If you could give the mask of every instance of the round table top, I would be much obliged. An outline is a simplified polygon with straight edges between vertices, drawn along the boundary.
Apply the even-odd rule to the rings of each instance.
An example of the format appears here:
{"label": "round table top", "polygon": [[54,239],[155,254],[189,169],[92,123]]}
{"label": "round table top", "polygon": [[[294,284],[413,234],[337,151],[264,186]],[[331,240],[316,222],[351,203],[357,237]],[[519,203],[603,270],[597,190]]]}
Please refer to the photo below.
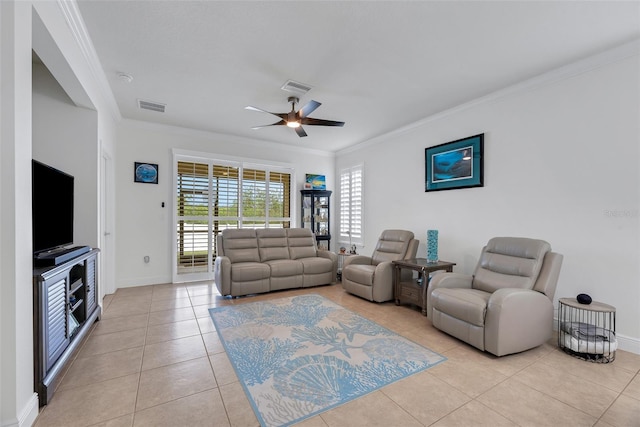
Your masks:
{"label": "round table top", "polygon": [[576,298],[560,298],[559,301],[562,304],[567,305],[571,307],[576,308],[592,311],[603,312],[616,312],[616,307],[604,303],[593,301],[589,304],[582,304],[577,301]]}

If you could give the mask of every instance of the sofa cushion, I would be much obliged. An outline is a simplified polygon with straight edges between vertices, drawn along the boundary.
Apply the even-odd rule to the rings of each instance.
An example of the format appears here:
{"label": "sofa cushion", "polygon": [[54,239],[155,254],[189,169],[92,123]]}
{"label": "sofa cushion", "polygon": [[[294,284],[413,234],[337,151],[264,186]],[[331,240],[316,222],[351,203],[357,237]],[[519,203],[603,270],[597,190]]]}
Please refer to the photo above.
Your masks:
{"label": "sofa cushion", "polygon": [[491,294],[486,292],[474,289],[450,288],[439,288],[434,290],[431,294],[433,309],[445,313],[452,317],[477,326],[484,326],[486,308]]}
{"label": "sofa cushion", "polygon": [[263,262],[280,259],[289,259],[289,250],[287,242],[287,235],[285,229],[258,229],[256,232],[258,244],[260,259]]}
{"label": "sofa cushion", "polygon": [[231,264],[231,282],[242,282],[266,279],[270,278],[271,271],[270,266],[266,264],[257,262],[240,262]]}
{"label": "sofa cushion", "polygon": [[308,258],[301,258],[297,260],[303,265],[303,274],[310,274],[331,273],[333,270],[333,263],[330,259],[326,258],[316,257],[312,257]]}
{"label": "sofa cushion", "polygon": [[281,259],[277,260],[273,260],[264,262],[271,268],[271,277],[282,277],[299,275],[303,275],[303,264],[298,260]]}
{"label": "sofa cushion", "polygon": [[256,230],[252,229],[227,229],[222,231],[224,250],[224,255],[230,259],[231,263],[250,262],[260,262],[256,233]]}
{"label": "sofa cushion", "polygon": [[315,240],[311,230],[302,228],[294,228],[292,229],[287,229],[287,237],[288,241],[290,258],[293,259],[316,257],[317,253]]}

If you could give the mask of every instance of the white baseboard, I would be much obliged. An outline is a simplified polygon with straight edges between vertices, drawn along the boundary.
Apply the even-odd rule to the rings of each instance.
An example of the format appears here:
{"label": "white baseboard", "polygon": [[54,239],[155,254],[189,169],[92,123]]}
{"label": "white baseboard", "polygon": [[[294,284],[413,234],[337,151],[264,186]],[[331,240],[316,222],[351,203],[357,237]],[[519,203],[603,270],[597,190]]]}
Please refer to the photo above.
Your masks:
{"label": "white baseboard", "polygon": [[30,427],[34,424],[37,417],[39,413],[39,401],[37,393],[33,393],[33,394],[27,403],[19,414],[17,414],[17,418],[8,421],[2,422],[2,427]]}

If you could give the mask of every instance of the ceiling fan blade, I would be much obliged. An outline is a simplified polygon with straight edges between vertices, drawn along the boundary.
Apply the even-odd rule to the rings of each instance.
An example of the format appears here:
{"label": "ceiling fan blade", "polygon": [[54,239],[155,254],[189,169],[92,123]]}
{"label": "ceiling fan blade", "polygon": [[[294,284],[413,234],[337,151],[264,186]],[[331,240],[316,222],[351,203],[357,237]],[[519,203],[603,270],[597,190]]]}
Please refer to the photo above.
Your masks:
{"label": "ceiling fan blade", "polygon": [[271,112],[261,109],[257,107],[251,106],[246,106],[245,109],[253,111],[262,112],[270,114],[282,118],[280,119],[285,119],[287,115],[287,113],[277,113]]}
{"label": "ceiling fan blade", "polygon": [[310,125],[331,126],[336,126],[340,127],[344,126],[345,122],[335,121],[330,120],[318,119],[306,117],[306,118],[301,119],[301,124]]}
{"label": "ceiling fan blade", "polygon": [[306,137],[307,135],[307,134],[301,126],[296,128],[295,129],[295,130],[299,137]]}
{"label": "ceiling fan blade", "polygon": [[302,118],[306,117],[319,107],[322,104],[314,100],[311,100],[301,108],[298,112],[298,117]]}
{"label": "ceiling fan blade", "polygon": [[278,122],[272,124],[259,126],[254,127],[250,128],[254,130],[262,128],[267,127],[278,125],[286,125],[286,121],[284,120],[282,120]]}

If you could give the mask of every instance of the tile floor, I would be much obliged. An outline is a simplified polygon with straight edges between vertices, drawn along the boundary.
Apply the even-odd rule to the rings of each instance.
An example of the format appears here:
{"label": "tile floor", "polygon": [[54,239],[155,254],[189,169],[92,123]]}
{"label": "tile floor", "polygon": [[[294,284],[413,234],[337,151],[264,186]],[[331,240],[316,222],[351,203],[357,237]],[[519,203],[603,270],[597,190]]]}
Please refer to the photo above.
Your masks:
{"label": "tile floor", "polygon": [[497,358],[479,351],[434,329],[415,307],[371,303],[344,292],[340,284],[236,299],[222,299],[212,283],[157,285],[122,289],[104,298],[104,312],[69,368],[50,404],[41,411],[35,426],[106,426],[110,427],[169,426],[258,426],[257,420],[219,340],[207,310],[211,307],[309,293],[318,293],[447,357],[446,362],[305,421],[299,426],[600,426],[640,426],[640,356],[619,350],[612,364],[596,364],[575,359],[558,350],[553,342],[520,354]]}

